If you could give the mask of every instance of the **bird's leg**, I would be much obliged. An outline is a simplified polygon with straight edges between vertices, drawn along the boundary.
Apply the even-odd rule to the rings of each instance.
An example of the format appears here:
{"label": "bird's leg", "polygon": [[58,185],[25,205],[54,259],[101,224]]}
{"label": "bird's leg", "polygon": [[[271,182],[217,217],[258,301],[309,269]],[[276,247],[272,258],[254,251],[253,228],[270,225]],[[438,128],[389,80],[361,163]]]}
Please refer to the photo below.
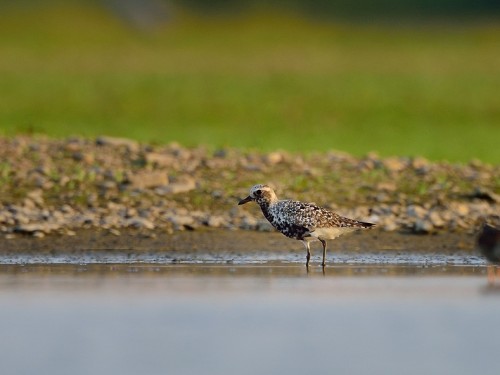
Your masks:
{"label": "bird's leg", "polygon": [[322,266],[325,267],[326,263],[326,250],[327,244],[325,240],[321,239],[319,239],[322,244],[323,248],[323,257]]}
{"label": "bird's leg", "polygon": [[304,245],[307,252],[306,259],[306,266],[308,269],[311,254],[310,251],[310,247],[309,242],[304,240],[305,241],[302,241]]}

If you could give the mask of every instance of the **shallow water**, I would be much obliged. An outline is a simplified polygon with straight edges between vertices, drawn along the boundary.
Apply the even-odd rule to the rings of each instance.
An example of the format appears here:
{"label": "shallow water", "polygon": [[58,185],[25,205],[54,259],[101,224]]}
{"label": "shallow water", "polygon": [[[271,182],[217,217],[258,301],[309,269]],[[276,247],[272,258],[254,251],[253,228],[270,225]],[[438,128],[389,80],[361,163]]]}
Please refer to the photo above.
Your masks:
{"label": "shallow water", "polygon": [[[304,252],[278,252],[266,251],[247,253],[243,253],[224,251],[214,252],[135,252],[111,251],[93,251],[68,254],[64,253],[49,254],[45,253],[39,254],[17,252],[9,255],[0,254],[0,265],[55,264],[67,264],[71,265],[88,264],[151,264],[166,265],[170,264],[203,265],[214,265],[223,264],[246,265],[254,264],[269,265],[281,264],[290,265],[298,265],[306,263]],[[467,265],[474,266],[484,266],[486,263],[483,257],[466,253],[458,253],[444,254],[428,252],[398,252],[392,251],[378,253],[342,252],[327,255],[327,263],[333,265],[390,265],[413,266],[441,266],[450,265],[463,266]],[[311,263],[320,263],[322,259],[318,256],[311,256]]]}
{"label": "shallow water", "polygon": [[354,257],[337,253],[328,260],[336,262],[323,269],[315,263],[307,273],[301,255],[271,254],[233,255],[228,259],[222,254],[218,260],[211,254],[176,254],[175,258],[157,254],[94,253],[81,255],[48,255],[36,258],[19,255],[0,258],[0,360],[3,374],[305,374],[311,373],[386,374],[469,373],[496,374],[499,370],[497,325],[500,314],[500,288],[486,284],[484,261],[476,256],[427,254],[358,254]]}

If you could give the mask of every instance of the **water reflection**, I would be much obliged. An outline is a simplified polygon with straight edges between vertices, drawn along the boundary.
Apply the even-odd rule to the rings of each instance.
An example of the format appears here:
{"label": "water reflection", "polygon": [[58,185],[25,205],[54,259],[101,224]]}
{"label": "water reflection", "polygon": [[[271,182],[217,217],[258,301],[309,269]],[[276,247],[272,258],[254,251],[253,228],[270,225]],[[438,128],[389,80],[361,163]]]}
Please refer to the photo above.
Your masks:
{"label": "water reflection", "polygon": [[389,284],[404,285],[399,279],[412,286],[413,280],[428,280],[438,288],[431,293],[440,293],[442,284],[461,294],[454,281],[441,282],[445,279],[454,280],[472,278],[485,280],[485,266],[433,266],[367,265],[363,266],[341,265],[323,267],[319,266],[309,266],[309,273],[304,265],[278,263],[262,265],[184,265],[127,264],[49,265],[0,265],[0,294],[15,291],[22,293],[29,293],[35,291],[65,292],[82,291],[104,291],[134,293],[198,294],[208,292],[217,295],[229,292],[248,293],[294,293],[299,292],[320,294],[334,291],[338,293],[367,293],[367,288],[372,288],[374,293],[386,293],[383,279]]}
{"label": "water reflection", "polygon": [[394,276],[404,277],[409,276],[462,276],[483,275],[487,271],[484,266],[451,265],[447,266],[377,265],[336,265],[324,267],[318,266],[309,266],[309,273],[304,265],[288,264],[277,262],[263,265],[217,265],[183,264],[167,265],[145,264],[41,264],[17,265],[0,265],[0,273],[3,277],[8,276],[17,276],[26,274],[51,277],[59,275],[89,277],[109,277],[138,275],[152,277],[192,277],[201,276],[224,277],[255,277],[260,278],[271,277],[313,277],[317,276],[332,277]]}
{"label": "water reflection", "polygon": [[[422,266],[400,265],[342,265],[326,266],[324,275],[321,266],[312,265],[308,274],[303,264],[271,262],[263,264],[68,264],[0,265],[0,330],[4,339],[0,341],[0,359],[4,373],[71,374],[107,373],[230,374],[280,374],[329,373],[335,369],[348,374],[389,373],[419,374],[435,372],[461,374],[475,373],[488,374],[497,360],[495,353],[498,342],[491,334],[500,310],[500,288],[487,285],[485,266],[457,265]],[[37,360],[25,361],[27,355]]]}
{"label": "water reflection", "polygon": [[481,286],[479,290],[480,294],[485,295],[500,295],[500,284],[492,284],[488,282],[487,284]]}

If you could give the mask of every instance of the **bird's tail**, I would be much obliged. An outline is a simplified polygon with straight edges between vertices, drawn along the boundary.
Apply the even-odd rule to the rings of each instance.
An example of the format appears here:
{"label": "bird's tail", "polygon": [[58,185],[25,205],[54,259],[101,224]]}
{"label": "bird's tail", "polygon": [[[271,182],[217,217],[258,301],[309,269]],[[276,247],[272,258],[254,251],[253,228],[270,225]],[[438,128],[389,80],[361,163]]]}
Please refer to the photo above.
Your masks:
{"label": "bird's tail", "polygon": [[360,221],[358,222],[362,228],[371,228],[377,225],[373,223],[363,222]]}

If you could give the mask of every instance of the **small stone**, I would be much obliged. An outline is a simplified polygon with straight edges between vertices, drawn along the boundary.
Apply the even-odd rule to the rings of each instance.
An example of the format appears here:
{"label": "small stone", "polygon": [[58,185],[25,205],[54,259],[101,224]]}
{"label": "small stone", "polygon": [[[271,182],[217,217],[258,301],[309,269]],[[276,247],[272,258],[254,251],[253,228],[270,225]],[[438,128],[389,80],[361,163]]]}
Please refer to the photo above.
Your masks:
{"label": "small stone", "polygon": [[221,227],[226,225],[226,220],[225,218],[221,216],[212,215],[208,218],[207,223],[207,225],[210,227]]}
{"label": "small stone", "polygon": [[132,207],[131,208],[127,208],[125,211],[125,216],[126,218],[130,218],[134,217],[138,215],[138,210]]}
{"label": "small stone", "polygon": [[113,146],[118,147],[122,146],[127,148],[131,151],[136,151],[139,149],[139,145],[137,141],[132,140],[124,138],[113,137],[105,136],[101,136],[96,139],[96,144],[102,146]]}
{"label": "small stone", "polygon": [[36,232],[50,233],[52,231],[60,229],[60,225],[53,223],[30,223],[28,224],[21,224],[14,228],[14,231],[21,233],[24,233],[33,234]]}
{"label": "small stone", "polygon": [[390,200],[390,196],[386,193],[382,192],[383,193],[376,194],[374,198],[376,202],[381,203],[386,202]]}
{"label": "small stone", "polygon": [[45,237],[45,234],[44,233],[40,231],[35,231],[37,232],[33,232],[32,235],[33,237],[37,238],[41,238]]}
{"label": "small stone", "polygon": [[61,206],[60,211],[64,213],[73,213],[74,211],[72,207],[67,204],[65,204]]}
{"label": "small stone", "polygon": [[175,215],[170,215],[166,217],[167,221],[171,222],[176,230],[190,229],[194,229],[196,226],[196,224],[193,217],[189,215],[185,215],[173,214]]}
{"label": "small stone", "polygon": [[256,229],[259,231],[268,232],[270,232],[274,230],[273,226],[266,220],[260,219],[262,220],[258,220],[257,227]]}
{"label": "small stone", "polygon": [[407,163],[399,158],[391,157],[383,160],[382,161],[383,166],[388,170],[392,172],[399,172],[405,169],[407,165]]}
{"label": "small stone", "polygon": [[423,170],[428,168],[430,164],[428,160],[422,157],[415,157],[412,161],[412,167],[417,170]]}
{"label": "small stone", "polygon": [[60,186],[64,186],[68,184],[71,180],[71,178],[65,175],[61,176],[59,180],[59,184]]}
{"label": "small stone", "polygon": [[430,221],[428,220],[423,220],[419,219],[414,223],[413,230],[414,232],[420,234],[426,234],[431,233],[434,231],[434,227]]}
{"label": "small stone", "polygon": [[39,189],[38,189],[30,191],[27,195],[27,198],[31,199],[34,203],[40,206],[43,206],[44,202],[43,195],[43,190]]}
{"label": "small stone", "polygon": [[367,159],[375,162],[379,160],[380,158],[379,154],[375,151],[371,151],[367,153],[366,158]]}
{"label": "small stone", "polygon": [[480,168],[484,166],[484,163],[480,160],[475,158],[470,160],[469,165],[474,168]]}
{"label": "small stone", "polygon": [[6,234],[4,237],[7,241],[8,240],[15,239],[16,238],[15,234],[11,233]]}
{"label": "small stone", "polygon": [[434,227],[441,228],[445,226],[445,222],[442,218],[439,212],[435,211],[431,211],[428,215],[428,219],[432,224]]}
{"label": "small stone", "polygon": [[466,222],[462,219],[461,218],[457,218],[454,222],[455,226],[462,229],[466,229],[468,226]]}
{"label": "small stone", "polygon": [[188,192],[196,188],[196,183],[194,179],[190,177],[185,176],[177,181],[158,188],[154,191],[159,195],[172,194],[176,194]]}
{"label": "small stone", "polygon": [[133,227],[139,229],[147,229],[151,230],[155,228],[155,225],[150,221],[144,218],[138,217],[134,217],[127,219],[125,222],[125,226],[128,227]]}
{"label": "small stone", "polygon": [[144,157],[147,163],[156,165],[160,167],[169,167],[175,164],[176,162],[176,158],[171,155],[167,154],[157,153],[152,152],[150,153],[146,153]]}
{"label": "small stone", "polygon": [[369,158],[362,160],[358,163],[358,166],[359,170],[365,171],[369,171],[374,169],[376,165],[376,162],[373,160]]}
{"label": "small stone", "polygon": [[476,198],[485,200],[489,202],[496,203],[500,203],[500,195],[496,194],[490,190],[481,187],[477,187],[479,188],[476,188],[471,196],[473,197],[471,198]]}
{"label": "small stone", "polygon": [[399,228],[397,224],[394,220],[389,220],[385,221],[382,227],[384,231],[388,231],[388,232],[397,230]]}
{"label": "small stone", "polygon": [[75,152],[72,156],[75,161],[82,162],[88,165],[90,165],[94,163],[95,159],[93,154],[89,153],[79,152]]}
{"label": "small stone", "polygon": [[256,221],[258,220],[253,217],[249,216],[245,216],[241,221],[240,228],[243,229],[248,230],[252,230],[256,229],[258,222]]}
{"label": "small stone", "polygon": [[36,205],[33,201],[32,199],[26,198],[25,198],[22,205],[27,209],[31,210],[35,209]]}
{"label": "small stone", "polygon": [[245,165],[244,166],[245,170],[249,171],[250,172],[263,172],[264,170],[264,166],[256,164],[247,164]]}
{"label": "small stone", "polygon": [[227,156],[227,151],[224,149],[219,149],[214,152],[213,156],[217,158],[226,158]]}
{"label": "small stone", "polygon": [[397,187],[395,183],[393,182],[381,182],[376,185],[376,189],[379,190],[383,190],[388,192],[392,192],[396,191]]}
{"label": "small stone", "polygon": [[425,215],[427,211],[423,207],[416,205],[411,205],[407,207],[407,215],[412,218],[424,218]]}
{"label": "small stone", "polygon": [[212,195],[212,198],[217,199],[223,198],[224,196],[224,192],[221,190],[214,190],[211,195]]}
{"label": "small stone", "polygon": [[74,142],[72,141],[68,141],[64,147],[64,151],[65,150],[69,152],[76,152],[80,151],[82,146],[81,145],[78,141]]}
{"label": "small stone", "polygon": [[266,155],[265,156],[265,162],[271,165],[275,165],[283,161],[284,158],[282,153],[277,151],[275,152],[271,152]]}
{"label": "small stone", "polygon": [[98,187],[105,190],[112,190],[116,188],[117,186],[117,185],[115,181],[105,180],[98,184]]}
{"label": "small stone", "polygon": [[450,206],[451,210],[461,217],[467,216],[469,214],[470,210],[468,205],[463,203],[455,202],[453,202]]}
{"label": "small stone", "polygon": [[112,213],[102,217],[100,221],[100,226],[104,228],[120,227],[121,221],[119,215]]}
{"label": "small stone", "polygon": [[163,171],[146,171],[133,174],[129,175],[126,179],[130,184],[132,188],[140,189],[144,189],[151,188],[168,185],[169,181],[167,173]]}
{"label": "small stone", "polygon": [[86,200],[87,205],[91,207],[96,206],[98,203],[98,198],[97,194],[93,193],[89,193]]}

